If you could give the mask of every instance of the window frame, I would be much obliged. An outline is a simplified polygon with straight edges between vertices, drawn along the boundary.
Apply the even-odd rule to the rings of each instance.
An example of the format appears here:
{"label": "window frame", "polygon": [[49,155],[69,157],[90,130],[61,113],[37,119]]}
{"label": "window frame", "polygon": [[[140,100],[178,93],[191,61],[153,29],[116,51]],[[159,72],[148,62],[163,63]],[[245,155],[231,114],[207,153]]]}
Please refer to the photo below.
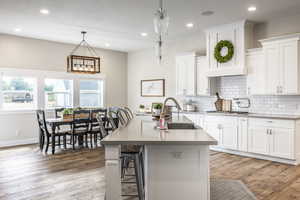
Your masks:
{"label": "window frame", "polygon": [[[10,73],[8,74],[0,73],[0,107],[1,111],[17,111],[21,110],[28,111],[32,110],[37,109],[38,105],[38,78],[33,76],[28,75],[10,74]],[[27,79],[25,78],[32,79],[33,79],[35,83],[33,90],[33,106],[32,108],[16,109],[10,109],[4,108],[3,93],[2,82],[4,77],[22,78]]]}
{"label": "window frame", "polygon": [[[80,86],[80,82],[83,81],[102,81],[102,91],[98,90],[98,92],[96,93],[97,92],[93,93],[89,93],[91,94],[100,94],[100,98],[102,99],[99,99],[102,104],[103,105],[98,106],[100,107],[104,107],[105,103],[104,105],[104,90],[105,92],[104,86],[104,82],[105,84],[104,80],[94,79],[79,79],[79,91],[78,89],[79,93],[79,106],[88,108],[92,108],[94,106],[82,106],[80,100],[81,91]],[[103,94],[101,97],[101,93]]]}
{"label": "window frame", "polygon": [[[47,78],[49,81],[49,79],[56,80],[65,80],[70,81],[71,86],[70,91],[70,104],[72,104],[68,107],[66,108],[70,108],[74,107],[74,80],[70,79],[53,78],[50,78],[46,77],[45,79],[44,77],[44,91],[43,89],[44,97],[44,108],[48,110],[54,109],[59,107],[48,107],[46,104],[46,96],[47,92],[45,90],[46,82]],[[59,92],[55,92],[53,93],[57,93]]]}
{"label": "window frame", "polygon": [[[37,109],[42,109],[53,110],[56,108],[46,108],[45,95],[45,90],[44,92],[45,84],[45,79],[59,79],[72,80],[72,99],[71,99],[73,107],[80,107],[80,80],[102,80],[103,88],[102,102],[104,108],[106,105],[106,74],[80,74],[54,71],[38,70],[21,69],[15,68],[0,68],[0,114],[7,113],[22,113],[33,112]],[[35,107],[37,108],[31,109],[18,109],[14,110],[10,109],[3,109],[3,105],[2,82],[2,76],[22,77],[35,78],[37,83],[36,88],[36,100]]]}

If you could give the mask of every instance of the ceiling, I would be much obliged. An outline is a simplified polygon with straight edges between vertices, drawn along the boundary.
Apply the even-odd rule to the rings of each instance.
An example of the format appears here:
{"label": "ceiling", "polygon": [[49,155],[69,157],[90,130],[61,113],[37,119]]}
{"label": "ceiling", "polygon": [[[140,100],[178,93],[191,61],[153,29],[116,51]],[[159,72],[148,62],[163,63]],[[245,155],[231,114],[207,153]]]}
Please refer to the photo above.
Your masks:
{"label": "ceiling", "polygon": [[[72,43],[79,43],[81,39],[80,31],[85,30],[88,32],[87,41],[93,46],[128,52],[151,47],[156,39],[153,29],[153,15],[158,6],[158,0],[0,0],[0,32],[4,33],[54,41]],[[173,40],[188,36],[188,34],[197,32],[211,26],[235,21],[243,19],[247,19],[258,22],[264,21],[272,18],[286,15],[287,11],[290,14],[299,12],[300,8],[300,0],[193,0],[165,0],[166,5],[170,19],[170,24],[168,40]],[[247,7],[254,4],[257,8],[257,11],[252,13],[248,12]],[[214,11],[214,15],[208,16],[201,15],[201,12],[208,10]],[[50,10],[50,15],[42,15],[39,10],[43,8]],[[189,29],[184,26],[189,22],[195,23],[194,28]],[[141,37],[141,32],[149,33],[147,37]],[[18,32],[14,31],[17,28],[22,30]],[[110,44],[110,47],[105,46],[106,42]]]}

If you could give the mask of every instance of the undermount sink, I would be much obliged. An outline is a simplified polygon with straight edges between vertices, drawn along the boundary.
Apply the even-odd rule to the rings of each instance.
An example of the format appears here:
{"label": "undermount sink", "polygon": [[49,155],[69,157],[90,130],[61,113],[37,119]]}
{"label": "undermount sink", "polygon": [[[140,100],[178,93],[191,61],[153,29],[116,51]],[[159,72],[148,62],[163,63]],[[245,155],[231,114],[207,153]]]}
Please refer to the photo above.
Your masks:
{"label": "undermount sink", "polygon": [[195,125],[192,123],[186,123],[174,122],[170,122],[172,123],[167,123],[168,130],[169,129],[196,129]]}

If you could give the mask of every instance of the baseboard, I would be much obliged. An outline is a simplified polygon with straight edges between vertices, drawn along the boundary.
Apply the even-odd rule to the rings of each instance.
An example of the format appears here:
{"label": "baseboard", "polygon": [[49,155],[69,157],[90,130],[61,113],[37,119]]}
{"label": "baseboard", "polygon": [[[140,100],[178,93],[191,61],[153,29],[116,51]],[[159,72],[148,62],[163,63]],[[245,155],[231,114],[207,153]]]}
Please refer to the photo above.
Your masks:
{"label": "baseboard", "polygon": [[4,141],[0,141],[0,147],[8,147],[22,145],[30,144],[34,144],[38,143],[38,140],[35,138],[32,138],[28,139],[20,140]]}
{"label": "baseboard", "polygon": [[292,160],[280,158],[274,157],[263,155],[253,153],[237,151],[233,150],[225,149],[211,146],[210,149],[211,150],[221,152],[228,153],[241,156],[255,158],[259,159],[272,161],[282,163],[293,165],[298,165],[297,161],[296,160]]}

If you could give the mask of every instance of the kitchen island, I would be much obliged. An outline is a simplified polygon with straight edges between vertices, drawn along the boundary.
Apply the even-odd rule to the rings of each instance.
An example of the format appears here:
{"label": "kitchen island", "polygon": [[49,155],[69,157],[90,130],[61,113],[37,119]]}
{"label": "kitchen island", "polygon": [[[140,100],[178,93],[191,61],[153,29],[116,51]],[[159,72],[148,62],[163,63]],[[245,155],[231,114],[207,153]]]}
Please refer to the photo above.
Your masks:
{"label": "kitchen island", "polygon": [[[209,163],[209,145],[216,145],[217,141],[210,136],[201,128],[195,129],[183,129],[159,130],[155,128],[156,124],[149,116],[139,116],[131,120],[126,127],[121,127],[101,141],[105,146],[106,172],[106,200],[121,200],[121,180],[120,149],[121,145],[129,144],[144,145],[145,200],[165,200],[167,199],[178,200],[186,199],[191,200],[210,200]],[[184,116],[181,120],[187,120]]]}

